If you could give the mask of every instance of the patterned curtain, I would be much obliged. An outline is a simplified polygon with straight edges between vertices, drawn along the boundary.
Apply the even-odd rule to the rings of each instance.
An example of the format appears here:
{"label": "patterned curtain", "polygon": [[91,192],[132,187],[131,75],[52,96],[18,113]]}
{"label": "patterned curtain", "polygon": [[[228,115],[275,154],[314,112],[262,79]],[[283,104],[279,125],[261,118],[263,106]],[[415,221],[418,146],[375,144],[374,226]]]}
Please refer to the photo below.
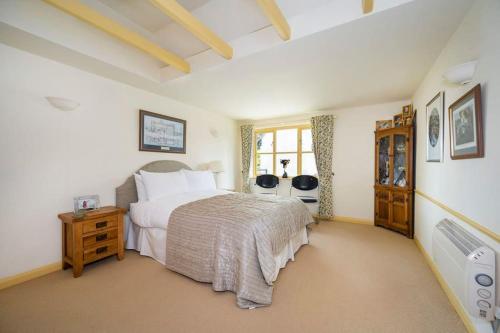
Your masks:
{"label": "patterned curtain", "polygon": [[250,193],[249,176],[250,165],[252,152],[252,141],[253,125],[241,125],[241,133],[242,155],[242,189],[244,193]]}
{"label": "patterned curtain", "polygon": [[322,218],[333,218],[333,187],[332,176],[333,140],[333,135],[334,115],[322,115],[322,116],[311,117],[311,125],[313,144],[313,149],[315,157],[319,178],[319,216]]}

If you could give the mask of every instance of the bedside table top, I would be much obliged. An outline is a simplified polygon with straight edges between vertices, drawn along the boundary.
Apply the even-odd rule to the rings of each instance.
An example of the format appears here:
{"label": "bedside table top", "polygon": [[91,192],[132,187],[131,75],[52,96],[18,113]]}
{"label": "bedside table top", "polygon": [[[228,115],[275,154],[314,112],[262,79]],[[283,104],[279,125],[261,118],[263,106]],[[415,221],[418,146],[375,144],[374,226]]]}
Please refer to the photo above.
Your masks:
{"label": "bedside table top", "polygon": [[90,219],[99,218],[105,216],[117,214],[122,213],[120,214],[125,214],[127,210],[113,206],[105,206],[98,209],[87,212],[84,217],[80,218],[75,217],[73,212],[62,213],[57,216],[64,222],[79,222],[84,221]]}

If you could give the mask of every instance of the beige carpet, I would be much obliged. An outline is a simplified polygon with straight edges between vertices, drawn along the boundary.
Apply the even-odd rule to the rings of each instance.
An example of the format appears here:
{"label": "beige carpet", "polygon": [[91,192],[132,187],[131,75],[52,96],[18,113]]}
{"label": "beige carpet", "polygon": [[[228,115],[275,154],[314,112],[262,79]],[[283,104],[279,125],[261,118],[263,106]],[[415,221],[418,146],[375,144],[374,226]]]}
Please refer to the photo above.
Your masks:
{"label": "beige carpet", "polygon": [[311,244],[300,249],[294,262],[289,263],[281,272],[274,291],[273,304],[269,307],[252,310],[241,310],[236,306],[234,293],[228,292],[213,292],[209,284],[199,283],[165,269],[152,259],[139,256],[133,251],[127,251],[125,260],[118,262],[113,257],[86,267],[82,276],[74,280],[70,270],[58,272],[0,291],[0,332],[263,332],[384,332],[425,332],[454,333],[467,332],[413,241],[391,232],[370,226],[341,223],[324,223],[313,227],[310,237]]}

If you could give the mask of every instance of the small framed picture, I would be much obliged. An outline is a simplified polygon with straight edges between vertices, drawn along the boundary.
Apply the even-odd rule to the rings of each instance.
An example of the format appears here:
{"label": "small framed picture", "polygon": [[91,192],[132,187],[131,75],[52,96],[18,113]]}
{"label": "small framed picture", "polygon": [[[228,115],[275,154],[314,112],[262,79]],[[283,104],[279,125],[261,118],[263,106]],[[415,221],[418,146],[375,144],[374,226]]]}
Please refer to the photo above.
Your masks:
{"label": "small framed picture", "polygon": [[393,117],[394,127],[400,127],[404,125],[404,122],[402,113],[398,114]]}
{"label": "small framed picture", "polygon": [[455,102],[449,108],[450,144],[450,152],[452,160],[459,159],[479,158],[484,156],[483,130],[482,121],[481,98],[481,86],[478,84]]}
{"label": "small framed picture", "polygon": [[406,118],[411,117],[412,113],[412,106],[411,104],[409,105],[403,106],[402,111],[403,118],[406,119]]}
{"label": "small framed picture", "polygon": [[442,162],[443,158],[444,138],[444,92],[440,92],[432,98],[430,102],[427,103],[426,108],[427,130],[427,162]]}
{"label": "small framed picture", "polygon": [[392,128],[393,124],[393,121],[391,120],[379,120],[377,121],[376,122],[376,130],[381,130],[385,129]]}
{"label": "small framed picture", "polygon": [[100,207],[100,203],[99,196],[97,195],[86,195],[88,196],[83,196],[75,197],[74,200],[74,211],[75,215],[80,215],[88,211],[94,210],[99,208]]}

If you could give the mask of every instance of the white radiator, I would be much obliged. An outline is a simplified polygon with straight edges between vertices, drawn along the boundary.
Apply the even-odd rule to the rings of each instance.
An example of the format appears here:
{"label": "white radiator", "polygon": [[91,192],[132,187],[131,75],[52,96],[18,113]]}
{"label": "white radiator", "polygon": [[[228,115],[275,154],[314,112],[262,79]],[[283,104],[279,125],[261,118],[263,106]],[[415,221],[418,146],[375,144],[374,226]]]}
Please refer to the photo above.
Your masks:
{"label": "white radiator", "polygon": [[433,246],[432,251],[434,260],[440,271],[452,289],[459,297],[462,303],[471,315],[489,321],[494,320],[495,310],[495,252],[480,240],[452,221],[445,219],[436,225],[433,234]]}

